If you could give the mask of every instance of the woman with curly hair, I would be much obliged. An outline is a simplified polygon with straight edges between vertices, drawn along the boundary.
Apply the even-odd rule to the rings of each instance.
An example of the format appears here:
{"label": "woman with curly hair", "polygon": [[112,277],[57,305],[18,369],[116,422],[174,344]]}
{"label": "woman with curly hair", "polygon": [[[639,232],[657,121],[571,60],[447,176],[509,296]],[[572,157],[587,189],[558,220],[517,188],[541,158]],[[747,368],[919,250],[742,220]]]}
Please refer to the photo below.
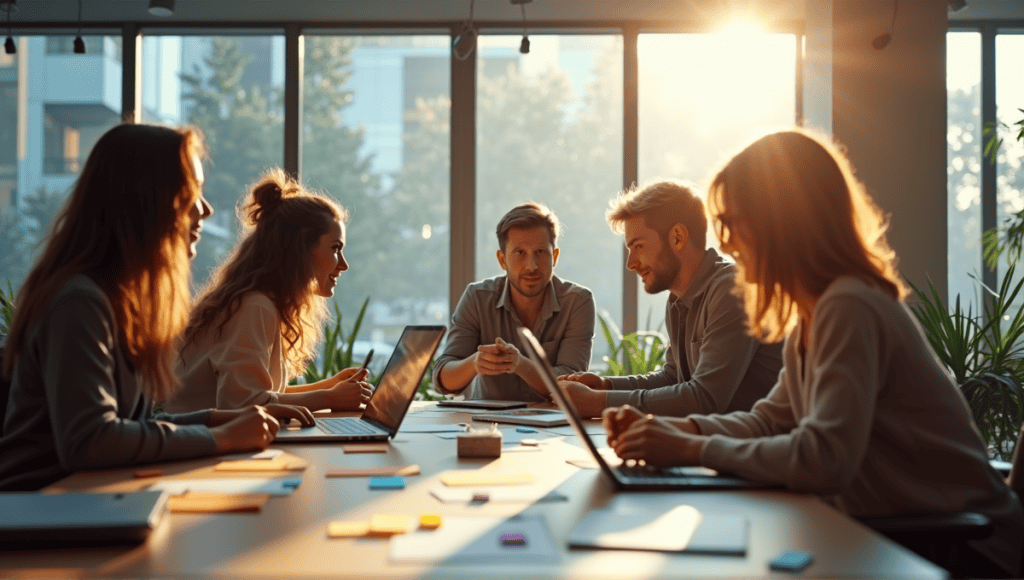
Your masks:
{"label": "woman with curly hair", "polygon": [[354,368],[344,369],[335,376],[313,384],[288,386],[289,378],[301,375],[309,364],[328,314],[324,298],[332,297],[339,274],[349,268],[343,254],[348,212],[338,203],[325,196],[307,190],[279,169],[269,171],[254,185],[237,212],[245,230],[242,239],[224,263],[215,271],[190,316],[176,370],[185,386],[164,403],[169,412],[183,412],[210,406],[221,409],[232,409],[254,404],[279,403],[304,406],[310,409],[355,410],[369,397],[371,387],[364,381],[368,373]]}

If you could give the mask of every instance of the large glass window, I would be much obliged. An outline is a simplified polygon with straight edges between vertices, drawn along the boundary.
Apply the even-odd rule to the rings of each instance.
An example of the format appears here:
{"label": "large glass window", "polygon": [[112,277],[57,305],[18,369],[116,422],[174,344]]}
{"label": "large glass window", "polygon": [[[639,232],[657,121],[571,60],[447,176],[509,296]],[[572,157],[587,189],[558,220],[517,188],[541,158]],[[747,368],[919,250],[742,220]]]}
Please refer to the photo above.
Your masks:
{"label": "large glass window", "polygon": [[[795,118],[797,36],[790,34],[747,34],[641,34],[638,39],[639,79],[639,148],[638,171],[640,184],[664,178],[689,182],[704,200],[707,181],[718,165],[750,139],[770,129],[793,126]],[[662,325],[667,294],[647,295],[638,279],[638,327],[643,331],[649,318],[652,330]],[[713,230],[709,226],[708,247],[718,247]]]}
{"label": "large glass window", "polygon": [[[1016,138],[1021,127],[1017,123],[1024,119],[1024,77],[1020,74],[1024,69],[1024,34],[1000,34],[996,36],[996,112],[998,120],[1012,129],[1006,135],[997,160],[996,193],[998,225],[1004,226],[1007,220],[1024,210],[1024,142]],[[1004,254],[1001,258],[998,270],[1000,282],[1006,272],[1012,255]],[[1016,280],[1024,276],[1024,265],[1017,260]],[[1017,299],[1017,307],[1024,307],[1024,296]]]}
{"label": "large glass window", "polygon": [[339,279],[335,300],[341,310],[345,329],[350,330],[365,299],[370,300],[355,349],[358,355],[374,347],[379,361],[385,361],[406,324],[448,324],[449,234],[449,174],[450,40],[448,36],[311,36],[305,36],[302,179],[308,185],[330,193],[351,211],[345,254],[350,267]]}
{"label": "large glass window", "polygon": [[246,194],[248,187],[268,168],[283,164],[283,110],[284,51],[283,36],[197,36],[145,36],[142,45],[142,121],[175,125],[190,124],[199,127],[204,133],[210,157],[205,166],[205,196],[214,207],[215,215],[205,223],[197,255],[193,262],[193,280],[196,285],[204,283],[211,271],[234,245],[239,227],[234,211],[237,201]]}
{"label": "large glass window", "polygon": [[971,300],[977,295],[976,283],[970,276],[980,277],[982,272],[981,233],[981,174],[982,152],[981,85],[981,35],[976,32],[949,32],[947,36],[947,105],[948,247],[948,293],[951,298],[959,295],[965,300]]}
{"label": "large glass window", "polygon": [[91,148],[102,134],[121,120],[121,66],[120,37],[85,35],[87,54],[74,54],[62,48],[71,41],[71,37],[24,36],[17,39],[17,54],[0,56],[0,283],[6,292],[8,283],[17,290],[33,263],[58,211],[66,199]]}
{"label": "large glass window", "polygon": [[[592,289],[598,314],[618,325],[622,315],[622,245],[620,237],[611,232],[603,216],[609,200],[622,188],[623,107],[622,102],[622,41],[621,36],[531,35],[531,53],[519,54],[520,36],[481,36],[478,44],[476,224],[476,271],[478,279],[503,274],[497,261],[495,229],[500,217],[517,205],[532,200],[548,205],[565,227],[559,240],[560,256],[554,274]],[[595,365],[608,350],[598,322],[594,346]]]}

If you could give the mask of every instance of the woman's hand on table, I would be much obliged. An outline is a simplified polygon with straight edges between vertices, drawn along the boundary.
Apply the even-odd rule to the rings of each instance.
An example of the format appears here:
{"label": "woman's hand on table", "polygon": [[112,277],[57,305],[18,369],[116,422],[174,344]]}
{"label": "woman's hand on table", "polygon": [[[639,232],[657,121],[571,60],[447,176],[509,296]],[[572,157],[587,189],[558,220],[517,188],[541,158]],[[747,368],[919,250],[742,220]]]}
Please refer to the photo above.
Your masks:
{"label": "woman's hand on table", "polygon": [[233,410],[216,410],[211,412],[209,421],[210,429],[215,441],[217,453],[223,453],[265,449],[275,437],[280,427],[279,421],[263,407],[254,405],[243,409]]}
{"label": "woman's hand on table", "polygon": [[632,460],[659,467],[699,465],[706,437],[694,433],[696,427],[689,419],[673,420],[648,414],[639,416],[636,409],[630,408],[625,417],[612,417],[624,423],[628,422],[628,427],[623,430],[621,424],[617,424],[618,429],[614,437],[609,429],[609,443],[619,457],[624,460]]}

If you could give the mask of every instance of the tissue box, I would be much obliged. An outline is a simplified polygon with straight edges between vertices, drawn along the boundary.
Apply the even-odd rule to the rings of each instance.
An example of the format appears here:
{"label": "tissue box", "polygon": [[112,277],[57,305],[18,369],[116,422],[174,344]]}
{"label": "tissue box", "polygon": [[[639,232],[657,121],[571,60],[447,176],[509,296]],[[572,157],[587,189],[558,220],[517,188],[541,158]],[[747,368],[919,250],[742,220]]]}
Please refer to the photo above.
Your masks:
{"label": "tissue box", "polygon": [[471,431],[459,434],[457,438],[457,455],[461,458],[493,458],[501,456],[502,438],[500,431],[494,430],[490,431]]}

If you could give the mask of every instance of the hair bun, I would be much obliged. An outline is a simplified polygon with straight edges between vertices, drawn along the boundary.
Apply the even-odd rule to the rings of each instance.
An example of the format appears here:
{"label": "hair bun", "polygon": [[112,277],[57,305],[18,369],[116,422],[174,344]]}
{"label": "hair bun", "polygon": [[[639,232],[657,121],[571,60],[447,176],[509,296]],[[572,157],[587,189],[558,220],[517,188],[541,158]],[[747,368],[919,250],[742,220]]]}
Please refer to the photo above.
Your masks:
{"label": "hair bun", "polygon": [[245,208],[244,214],[249,225],[255,225],[266,215],[275,211],[281,204],[284,198],[294,189],[291,185],[292,181],[283,170],[278,168],[269,171],[252,187],[250,199]]}

